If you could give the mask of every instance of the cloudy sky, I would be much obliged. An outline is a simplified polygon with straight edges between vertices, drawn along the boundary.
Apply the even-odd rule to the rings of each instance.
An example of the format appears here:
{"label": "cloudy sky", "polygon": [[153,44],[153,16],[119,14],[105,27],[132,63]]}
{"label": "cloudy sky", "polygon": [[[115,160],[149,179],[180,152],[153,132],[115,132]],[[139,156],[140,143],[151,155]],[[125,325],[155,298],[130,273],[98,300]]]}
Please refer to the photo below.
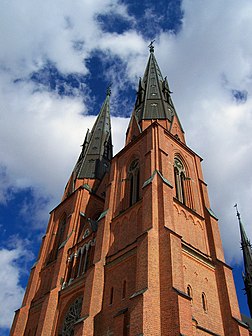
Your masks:
{"label": "cloudy sky", "polygon": [[208,184],[212,208],[218,217],[227,262],[233,266],[241,310],[248,314],[241,276],[242,264],[238,226],[233,205],[238,203],[247,234],[252,238],[251,214],[252,176],[251,172],[252,128],[252,4],[250,0],[162,0],[158,2],[146,0],[140,3],[136,0],[76,0],[72,2],[65,0],[22,1],[2,0],[0,7],[0,223],[0,302],[6,302],[0,309],[0,334],[7,334],[13,317],[13,311],[20,306],[30,268],[36,257],[41,237],[47,225],[48,213],[60,200],[64,187],[79,154],[86,130],[91,127],[105,97],[106,87],[112,82],[111,104],[114,148],[116,152],[123,146],[125,130],[133,107],[138,78],[143,75],[149,52],[147,46],[155,38],[155,54],[163,74],[167,75],[176,108],[186,133],[187,144],[202,157],[205,180]]}

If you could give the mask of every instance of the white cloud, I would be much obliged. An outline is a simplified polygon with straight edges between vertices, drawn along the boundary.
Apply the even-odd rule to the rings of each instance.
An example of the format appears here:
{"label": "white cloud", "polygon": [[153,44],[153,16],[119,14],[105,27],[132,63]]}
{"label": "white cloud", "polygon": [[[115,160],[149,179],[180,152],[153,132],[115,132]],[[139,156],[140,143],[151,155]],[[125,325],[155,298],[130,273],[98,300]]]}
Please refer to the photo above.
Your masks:
{"label": "white cloud", "polygon": [[20,307],[24,293],[24,289],[20,283],[20,278],[24,271],[26,262],[31,260],[34,256],[27,248],[26,243],[14,237],[12,243],[12,247],[8,248],[1,248],[0,251],[0,298],[1,305],[0,306],[0,332],[2,328],[8,328],[12,322],[14,311]]}
{"label": "white cloud", "polygon": [[[28,74],[33,70],[40,66],[47,59],[49,59],[57,64],[58,69],[63,72],[79,72],[86,73],[87,71],[83,63],[83,59],[86,59],[91,51],[100,46],[103,36],[101,28],[97,21],[97,16],[111,14],[119,16],[126,20],[132,20],[127,13],[126,7],[116,0],[75,1],[74,6],[71,2],[57,0],[53,2],[47,0],[34,2],[25,0],[18,4],[14,1],[4,2],[1,7],[0,22],[0,39],[2,47],[0,53],[0,58],[1,66],[11,71],[14,76]],[[85,47],[77,53],[72,44],[76,41],[82,41]]]}

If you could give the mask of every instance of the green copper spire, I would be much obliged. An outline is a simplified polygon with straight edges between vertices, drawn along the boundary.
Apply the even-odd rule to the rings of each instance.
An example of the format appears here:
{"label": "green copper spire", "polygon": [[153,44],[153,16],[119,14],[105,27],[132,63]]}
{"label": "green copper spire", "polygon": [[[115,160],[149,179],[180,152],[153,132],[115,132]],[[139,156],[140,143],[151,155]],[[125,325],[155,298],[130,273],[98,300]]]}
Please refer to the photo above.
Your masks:
{"label": "green copper spire", "polygon": [[243,275],[244,282],[245,286],[245,290],[247,295],[247,299],[251,317],[252,317],[252,251],[251,244],[246,234],[244,227],[242,223],[240,214],[238,210],[237,203],[235,206],[239,223],[241,238],[241,245],[243,253],[244,265],[245,271]]}
{"label": "green copper spire", "polygon": [[90,133],[88,129],[82,148],[83,146],[82,151],[76,165],[74,169],[75,175],[77,179],[89,178],[96,179],[96,178],[101,179],[106,171],[108,171],[112,157],[112,142],[111,133],[110,110],[110,99],[111,91],[110,86],[107,90],[106,98],[103,104],[99,114]]}
{"label": "green copper spire", "polygon": [[168,119],[171,123],[176,112],[171,97],[171,92],[168,84],[167,77],[163,78],[162,74],[157,62],[154,53],[153,40],[149,46],[150,52],[149,59],[144,74],[143,79],[140,78],[136,101],[134,110],[134,114],[138,122],[141,122],[141,120],[162,119]]}

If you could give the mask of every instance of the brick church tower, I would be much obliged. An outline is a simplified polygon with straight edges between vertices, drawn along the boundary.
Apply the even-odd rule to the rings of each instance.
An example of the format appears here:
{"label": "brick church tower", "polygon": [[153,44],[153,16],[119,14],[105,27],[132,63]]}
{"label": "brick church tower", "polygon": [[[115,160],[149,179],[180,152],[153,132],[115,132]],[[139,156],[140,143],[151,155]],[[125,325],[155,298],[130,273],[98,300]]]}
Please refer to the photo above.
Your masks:
{"label": "brick church tower", "polygon": [[22,307],[17,311],[10,334],[20,336],[24,335],[99,336],[185,336],[202,335],[249,336],[248,327],[241,320],[231,268],[225,262],[217,220],[210,207],[206,185],[201,170],[201,158],[186,145],[184,132],[172,101],[167,79],[163,77],[154,55],[154,48],[150,44],[150,53],[144,76],[140,79],[136,101],[127,132],[125,147],[112,158],[112,147],[110,123],[110,89],[91,132],[87,132],[81,153],[66,187],[62,201],[52,212],[36,264],[32,268]]}

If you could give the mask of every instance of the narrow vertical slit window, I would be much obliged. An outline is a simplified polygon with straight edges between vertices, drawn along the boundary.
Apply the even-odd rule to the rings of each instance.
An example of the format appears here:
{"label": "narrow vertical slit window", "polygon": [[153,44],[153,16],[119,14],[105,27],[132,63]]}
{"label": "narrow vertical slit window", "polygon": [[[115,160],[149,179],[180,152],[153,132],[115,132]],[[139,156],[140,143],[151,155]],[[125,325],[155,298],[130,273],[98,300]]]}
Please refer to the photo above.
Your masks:
{"label": "narrow vertical slit window", "polygon": [[72,271],[73,265],[73,261],[74,259],[73,254],[70,258],[69,256],[68,263],[67,274],[66,279],[66,283],[70,283],[69,282],[71,278]]}
{"label": "narrow vertical slit window", "polygon": [[61,219],[59,224],[58,233],[58,249],[63,242],[65,237],[66,220],[66,216],[64,213],[64,215]]}
{"label": "narrow vertical slit window", "polygon": [[85,271],[86,255],[86,246],[84,246],[84,248],[82,250],[82,256],[80,266],[80,275],[82,275]]}
{"label": "narrow vertical slit window", "polygon": [[124,280],[123,283],[122,295],[122,299],[125,299],[126,295],[126,280]]}
{"label": "narrow vertical slit window", "polygon": [[176,198],[179,199],[179,172],[176,166],[174,169],[174,176],[175,184]]}
{"label": "narrow vertical slit window", "polygon": [[207,302],[205,293],[203,291],[202,296],[202,307],[205,312],[207,312]]}
{"label": "narrow vertical slit window", "polygon": [[130,195],[130,199],[129,204],[130,206],[137,202],[139,200],[140,196],[140,177],[139,162],[138,160],[134,160],[131,164],[129,168],[129,177]]}
{"label": "narrow vertical slit window", "polygon": [[79,275],[79,270],[81,255],[80,251],[79,250],[76,256],[76,260],[74,270],[74,278],[78,277]]}
{"label": "narrow vertical slit window", "polygon": [[112,286],[110,292],[110,297],[109,304],[112,305],[113,304],[114,294],[114,289]]}
{"label": "narrow vertical slit window", "polygon": [[180,177],[181,183],[181,190],[182,198],[182,202],[187,205],[185,192],[185,176],[184,172],[182,172]]}
{"label": "narrow vertical slit window", "polygon": [[187,287],[187,294],[192,300],[193,298],[192,287],[189,285]]}

